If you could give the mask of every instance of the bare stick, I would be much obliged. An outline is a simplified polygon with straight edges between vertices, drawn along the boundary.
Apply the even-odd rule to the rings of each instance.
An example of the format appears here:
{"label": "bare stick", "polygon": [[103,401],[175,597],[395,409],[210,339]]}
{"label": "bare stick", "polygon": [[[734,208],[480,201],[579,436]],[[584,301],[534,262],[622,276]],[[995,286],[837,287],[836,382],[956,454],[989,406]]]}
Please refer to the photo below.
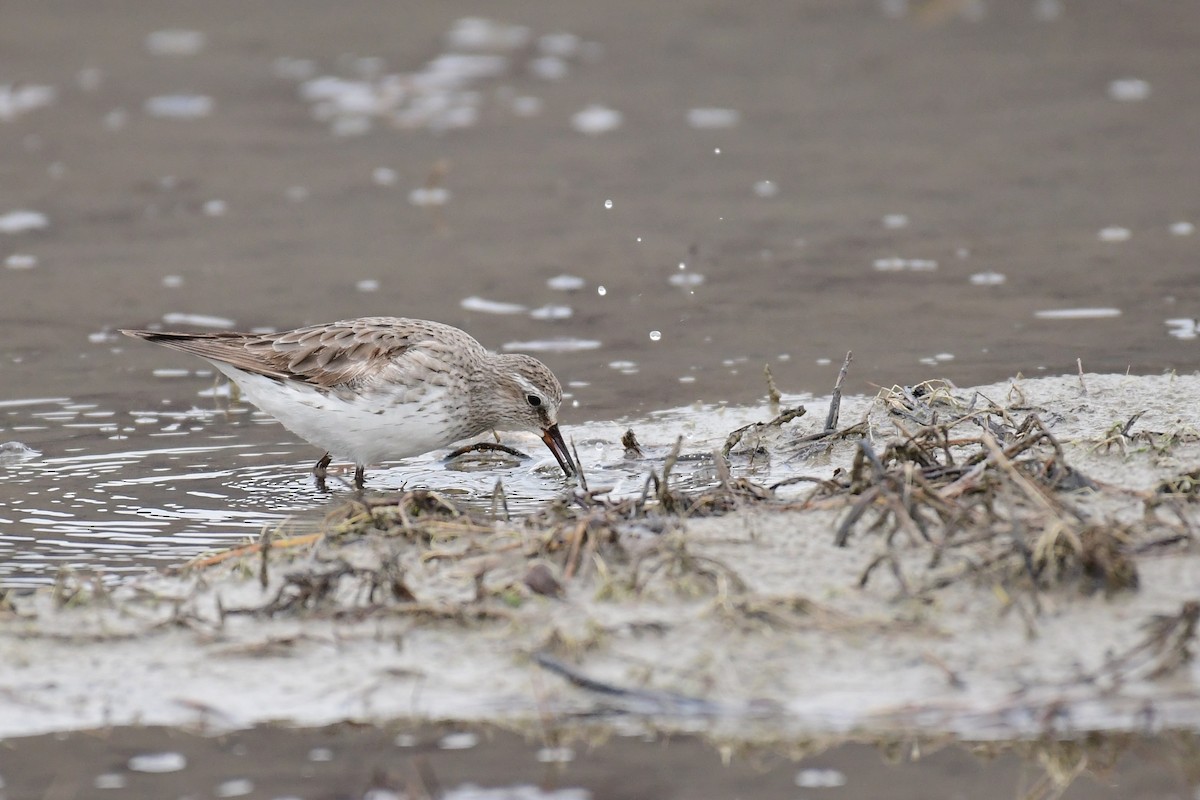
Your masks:
{"label": "bare stick", "polygon": [[572,454],[574,459],[581,488],[586,493],[589,491],[586,477],[576,446],[574,438],[571,438],[571,444]]}
{"label": "bare stick", "polygon": [[836,429],[838,422],[842,392],[842,385],[847,374],[852,358],[852,351],[848,351],[841,368],[832,394],[829,411],[825,426],[825,431],[832,431]]}
{"label": "bare stick", "polygon": [[764,372],[767,385],[769,402],[773,410],[777,409],[781,402],[782,397],[776,385],[769,365],[764,364]]}

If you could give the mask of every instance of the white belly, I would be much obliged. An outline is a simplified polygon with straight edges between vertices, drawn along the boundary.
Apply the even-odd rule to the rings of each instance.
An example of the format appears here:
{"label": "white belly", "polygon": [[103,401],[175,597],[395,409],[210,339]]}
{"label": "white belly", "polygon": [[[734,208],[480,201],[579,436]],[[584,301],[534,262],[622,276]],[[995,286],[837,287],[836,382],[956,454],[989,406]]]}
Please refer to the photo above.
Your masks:
{"label": "white belly", "polygon": [[320,391],[305,385],[243,372],[224,364],[211,362],[239,386],[246,399],[277,420],[287,429],[337,458],[365,465],[417,455],[446,446],[460,438],[455,432],[460,430],[447,403],[448,389],[433,386],[414,401],[398,402],[399,396],[382,392],[359,396]]}

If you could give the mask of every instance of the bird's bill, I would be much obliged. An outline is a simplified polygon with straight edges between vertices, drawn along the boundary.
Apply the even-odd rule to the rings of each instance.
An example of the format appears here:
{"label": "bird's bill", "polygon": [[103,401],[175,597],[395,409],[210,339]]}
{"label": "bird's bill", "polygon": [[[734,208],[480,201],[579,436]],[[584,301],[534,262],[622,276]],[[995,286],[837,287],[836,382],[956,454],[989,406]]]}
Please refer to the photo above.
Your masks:
{"label": "bird's bill", "polygon": [[542,439],[555,457],[567,477],[574,476],[576,468],[557,425],[557,423],[543,430]]}

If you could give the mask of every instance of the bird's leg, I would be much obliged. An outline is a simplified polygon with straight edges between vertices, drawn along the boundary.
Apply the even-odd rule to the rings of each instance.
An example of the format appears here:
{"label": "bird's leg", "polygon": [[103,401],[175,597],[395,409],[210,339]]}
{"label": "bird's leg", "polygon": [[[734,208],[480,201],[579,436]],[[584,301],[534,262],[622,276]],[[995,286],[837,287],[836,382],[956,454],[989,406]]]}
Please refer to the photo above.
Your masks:
{"label": "bird's leg", "polygon": [[364,488],[365,478],[365,466],[361,464],[355,466],[356,468],[354,478],[354,487],[361,492]]}
{"label": "bird's leg", "polygon": [[327,451],[315,465],[313,471],[317,489],[320,491],[327,491],[326,481],[327,469],[331,462],[331,455]]}

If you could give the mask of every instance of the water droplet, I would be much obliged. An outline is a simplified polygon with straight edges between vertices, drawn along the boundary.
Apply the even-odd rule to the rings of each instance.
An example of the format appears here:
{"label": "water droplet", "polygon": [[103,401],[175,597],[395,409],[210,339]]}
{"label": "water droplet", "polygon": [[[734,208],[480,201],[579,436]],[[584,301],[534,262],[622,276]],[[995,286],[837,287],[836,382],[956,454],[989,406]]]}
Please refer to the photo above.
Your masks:
{"label": "water droplet", "polygon": [[607,292],[606,288],[602,285],[597,287],[597,293],[601,296],[606,296]]}
{"label": "water droplet", "polygon": [[662,336],[661,332],[657,330],[653,330],[649,332],[649,336],[650,340],[656,342],[661,340]]}
{"label": "water droplet", "polygon": [[910,222],[908,215],[897,213],[892,213],[884,216],[882,221],[885,228],[893,230],[903,228],[908,226]]}
{"label": "water droplet", "polygon": [[685,270],[687,267],[686,262],[679,262],[678,267],[679,270]]}
{"label": "water droplet", "polygon": [[395,184],[398,177],[397,172],[393,169],[386,167],[378,167],[372,171],[372,179],[375,184],[382,186],[389,186]]}
{"label": "water droplet", "polygon": [[1185,221],[1182,221],[1171,224],[1169,229],[1171,234],[1177,236],[1188,236],[1194,233],[1195,229],[1194,225],[1190,222]]}
{"label": "water droplet", "polygon": [[636,237],[636,241],[637,243],[641,243],[642,241],[642,237],[638,236],[640,237]]}
{"label": "water droplet", "polygon": [[613,206],[613,201],[610,199],[606,199],[604,202],[604,207],[607,209],[611,209]]}
{"label": "water droplet", "polygon": [[720,147],[716,147],[715,149],[714,147],[714,154],[716,155],[720,155],[722,151]]}
{"label": "water droplet", "polygon": [[1131,239],[1131,231],[1127,228],[1116,226],[1111,226],[1100,230],[1097,237],[1102,241],[1107,242],[1122,242]]}

